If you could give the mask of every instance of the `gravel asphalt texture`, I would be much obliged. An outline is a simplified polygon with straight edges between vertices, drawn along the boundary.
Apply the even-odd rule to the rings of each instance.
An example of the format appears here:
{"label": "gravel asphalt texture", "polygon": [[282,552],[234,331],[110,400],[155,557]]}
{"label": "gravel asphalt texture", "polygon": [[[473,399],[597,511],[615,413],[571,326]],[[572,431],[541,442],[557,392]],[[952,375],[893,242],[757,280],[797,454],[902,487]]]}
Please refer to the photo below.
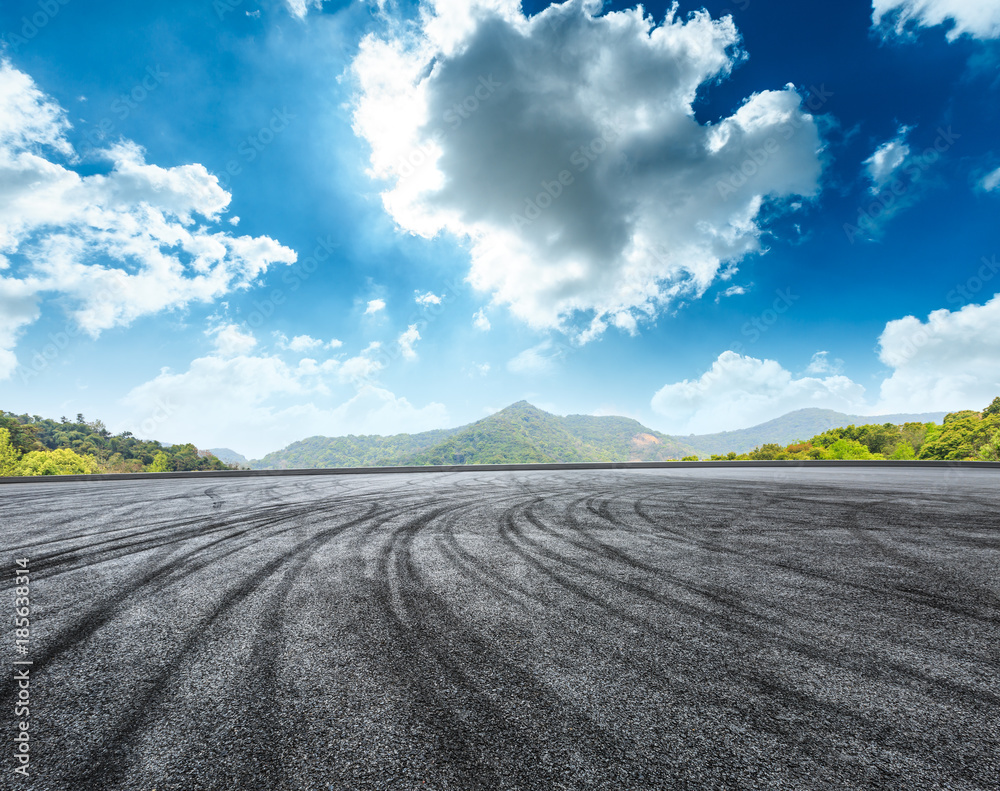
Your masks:
{"label": "gravel asphalt texture", "polygon": [[0,685],[5,750],[0,788],[73,791],[478,789],[998,789],[1000,780],[1000,473],[994,470],[748,469],[537,471],[13,484],[0,486],[3,607],[12,611],[14,558],[31,559],[31,778],[13,775],[13,612],[3,615],[7,667]]}

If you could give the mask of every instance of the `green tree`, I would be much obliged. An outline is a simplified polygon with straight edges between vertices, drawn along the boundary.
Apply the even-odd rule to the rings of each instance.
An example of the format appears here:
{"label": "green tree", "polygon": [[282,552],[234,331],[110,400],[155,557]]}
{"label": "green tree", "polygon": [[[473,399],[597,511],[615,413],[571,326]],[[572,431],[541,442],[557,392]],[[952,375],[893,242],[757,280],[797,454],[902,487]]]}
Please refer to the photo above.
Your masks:
{"label": "green tree", "polygon": [[[981,447],[977,457],[979,460],[986,461],[1000,462],[1000,431],[997,431],[986,444]],[[993,402],[996,404],[997,400]]]}
{"label": "green tree", "polygon": [[990,405],[983,410],[982,415],[984,419],[993,415],[1000,416],[1000,395],[994,399]]}
{"label": "green tree", "polygon": [[0,428],[0,476],[11,476],[18,475],[19,459],[20,455],[11,442],[10,432],[5,428]]}
{"label": "green tree", "polygon": [[788,457],[784,447],[774,443],[768,443],[756,448],[750,452],[750,458],[754,460],[776,460]]}
{"label": "green tree", "polygon": [[863,426],[856,439],[867,447],[871,453],[891,454],[901,440],[901,433],[898,427],[891,424]]}
{"label": "green tree", "polygon": [[165,452],[161,451],[157,453],[152,462],[148,467],[146,471],[153,472],[166,472],[174,470],[169,457]]}
{"label": "green tree", "polygon": [[827,458],[841,460],[866,460],[874,458],[868,448],[857,440],[842,438],[832,444],[828,449],[826,456]]}
{"label": "green tree", "polygon": [[991,415],[985,419],[981,419],[978,412],[971,415],[952,420],[942,427],[940,431],[933,434],[929,432],[928,437],[921,449],[918,457],[922,459],[963,460],[977,458],[980,448],[989,441],[995,432],[1000,429],[1000,415]]}
{"label": "green tree", "polygon": [[932,423],[908,422],[903,425],[901,429],[901,438],[910,445],[915,452],[919,452],[931,428],[936,425]]}
{"label": "green tree", "polygon": [[0,427],[7,429],[10,436],[10,441],[14,448],[21,454],[42,448],[37,439],[37,427],[27,422],[27,416],[17,416],[12,413],[0,412]]}
{"label": "green tree", "polygon": [[908,442],[904,440],[898,444],[890,457],[893,460],[912,460],[916,459],[916,452],[913,446]]}
{"label": "green tree", "polygon": [[79,474],[93,474],[100,471],[97,460],[93,456],[80,455],[69,449],[62,448],[50,451],[34,451],[25,455],[19,462],[19,474],[31,476]]}

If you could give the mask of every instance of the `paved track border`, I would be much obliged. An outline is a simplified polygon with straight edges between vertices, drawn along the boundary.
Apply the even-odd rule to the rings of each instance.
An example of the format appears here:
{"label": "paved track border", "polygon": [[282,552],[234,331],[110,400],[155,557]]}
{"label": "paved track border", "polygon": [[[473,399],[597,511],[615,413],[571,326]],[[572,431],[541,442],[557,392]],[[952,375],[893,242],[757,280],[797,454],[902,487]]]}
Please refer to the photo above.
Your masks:
{"label": "paved track border", "polygon": [[990,469],[1000,472],[1000,462],[972,461],[907,461],[879,460],[863,461],[836,460],[787,461],[728,461],[671,462],[599,462],[548,464],[502,464],[317,468],[266,470],[236,470],[110,474],[0,477],[0,484],[118,481],[156,479],[173,479],[325,475],[477,472],[487,471],[578,470],[624,470],[702,468],[785,468],[854,467],[927,469],[932,468],[965,469]]}

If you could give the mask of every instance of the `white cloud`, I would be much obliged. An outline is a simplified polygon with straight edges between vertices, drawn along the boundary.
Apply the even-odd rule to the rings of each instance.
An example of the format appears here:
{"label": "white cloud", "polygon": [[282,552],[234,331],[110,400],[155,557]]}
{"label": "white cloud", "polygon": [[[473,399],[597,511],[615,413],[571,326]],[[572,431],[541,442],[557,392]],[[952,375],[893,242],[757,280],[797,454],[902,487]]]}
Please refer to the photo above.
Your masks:
{"label": "white cloud", "polygon": [[335,349],[339,348],[343,346],[343,342],[337,339],[333,339],[329,342],[328,347],[330,349]]}
{"label": "white cloud", "polygon": [[513,0],[435,0],[424,6],[416,29],[397,23],[384,38],[366,36],[352,67],[360,88],[354,116],[354,130],[372,146],[370,176],[388,181],[383,205],[403,230],[429,237],[444,231],[471,243],[470,282],[536,328],[591,326],[585,337],[595,337],[612,324],[628,331],[683,295],[701,295],[727,264],[759,250],[764,203],[818,193],[822,143],[818,126],[792,87],[751,95],[733,115],[707,127],[695,119],[693,103],[700,87],[726,76],[742,56],[732,18],[713,20],[703,11],[681,21],[673,12],[658,26],[639,9],[596,15],[601,3],[564,2],[527,19]]}
{"label": "white cloud", "polygon": [[482,307],[473,315],[473,326],[478,330],[485,332],[491,330],[491,324]]}
{"label": "white cloud", "polygon": [[237,325],[229,324],[209,330],[206,334],[215,336],[215,346],[218,353],[223,357],[230,357],[248,354],[258,343],[252,333],[243,331]]}
{"label": "white cloud", "polygon": [[385,367],[383,361],[374,357],[381,347],[380,342],[372,342],[359,354],[344,361],[339,367],[339,378],[342,383],[353,383],[357,385],[364,383],[371,383],[375,376]]}
{"label": "white cloud", "polygon": [[[973,304],[954,311],[943,309],[932,312],[925,322],[911,315],[887,323],[879,339],[879,358],[891,371],[882,382],[878,399],[873,404],[865,398],[865,387],[840,374],[843,360],[829,360],[829,351],[816,352],[806,370],[811,376],[797,377],[773,360],[762,360],[727,351],[720,355],[708,372],[698,378],[665,385],[652,398],[652,409],[667,419],[664,430],[675,433],[705,433],[749,427],[803,407],[827,408],[863,415],[982,409],[1000,394],[1000,293],[984,304]],[[995,261],[985,261],[979,276],[983,281],[1000,272]]]}
{"label": "white cloud", "polygon": [[403,357],[410,360],[416,359],[417,354],[414,348],[415,344],[421,337],[416,324],[412,324],[398,337],[398,343],[400,351]]}
{"label": "white cloud", "polygon": [[873,24],[889,33],[905,36],[913,27],[931,27],[948,24],[947,39],[952,42],[964,34],[984,40],[1000,38],[1000,4],[995,0],[873,0]]}
{"label": "white cloud", "polygon": [[720,303],[721,299],[733,296],[744,295],[748,292],[748,288],[740,285],[734,285],[729,287],[719,294],[717,296],[715,302]]}
{"label": "white cloud", "polygon": [[479,364],[473,363],[471,372],[470,373],[470,377],[485,377],[491,369],[490,363],[485,363]]}
{"label": "white cloud", "polygon": [[535,346],[526,349],[507,362],[507,370],[517,374],[530,375],[545,374],[554,371],[555,363],[564,357],[565,351],[563,347],[555,345],[551,340],[547,340]]}
{"label": "white cloud", "polygon": [[1000,186],[1000,168],[997,169],[989,173],[982,179],[981,184],[982,189],[989,191],[996,191]]}
{"label": "white cloud", "polygon": [[16,361],[13,353],[20,330],[38,318],[48,301],[58,299],[78,327],[93,337],[112,327],[127,325],[138,318],[198,302],[209,302],[233,290],[249,287],[273,264],[295,262],[295,253],[267,237],[232,236],[222,230],[210,230],[230,203],[230,194],[199,164],[162,168],[145,162],[144,151],[127,140],[98,153],[110,163],[110,171],[82,177],[70,167],[77,157],[64,135],[69,127],[63,110],[37,88],[29,76],[0,59],[0,269],[4,274],[0,293],[17,300],[17,309],[0,322],[0,378],[9,376]]}
{"label": "white cloud", "polygon": [[[291,14],[299,19],[303,19],[308,13],[310,6],[318,9],[322,7],[323,0],[285,0],[287,6]],[[259,17],[259,11],[255,12]]]}
{"label": "white cloud", "polygon": [[381,299],[376,299],[368,301],[364,315],[373,315],[385,309],[386,305],[385,301]]}
{"label": "white cloud", "polygon": [[278,356],[215,353],[193,360],[187,370],[179,373],[163,370],[158,376],[132,389],[121,402],[126,416],[113,430],[130,429],[139,436],[193,441],[200,447],[231,447],[248,456],[259,457],[297,440],[316,435],[334,436],[367,433],[389,434],[422,431],[449,425],[449,417],[443,405],[434,402],[419,408],[369,380],[355,380],[355,386],[341,389],[353,379],[344,373],[344,366],[360,371],[358,360],[367,361],[368,370],[372,370],[370,355],[380,348],[374,343],[358,356],[339,365],[334,359],[321,363],[306,357],[293,366]]}
{"label": "white cloud", "polygon": [[431,292],[422,293],[416,292],[415,302],[419,305],[426,307],[432,305],[440,305],[442,302],[442,298]]}
{"label": "white cloud", "polygon": [[325,345],[323,341],[312,337],[308,335],[301,335],[293,337],[287,344],[287,348],[294,352],[304,352],[320,348]]}
{"label": "white cloud", "polygon": [[910,148],[904,141],[910,129],[904,126],[898,130],[897,137],[878,146],[873,154],[864,163],[869,178],[872,182],[872,192],[878,192],[894,178],[896,174],[906,161],[910,153]]}
{"label": "white cloud", "polygon": [[950,410],[985,407],[1000,393],[1000,293],[982,305],[972,304],[955,311],[944,309],[933,311],[925,321],[909,316],[888,323],[879,339],[879,359],[894,370],[881,386],[880,412]]}
{"label": "white cloud", "polygon": [[834,409],[851,413],[866,409],[863,387],[844,376],[810,377],[797,378],[774,360],[762,360],[728,351],[721,354],[709,370],[699,378],[666,385],[653,396],[651,404],[654,411],[666,418],[666,431],[679,434],[706,433],[744,428],[761,423],[797,409],[811,407]]}
{"label": "white cloud", "polygon": [[838,359],[830,360],[828,351],[818,351],[813,355],[809,364],[806,369],[806,372],[812,374],[840,374],[843,368],[843,360]]}

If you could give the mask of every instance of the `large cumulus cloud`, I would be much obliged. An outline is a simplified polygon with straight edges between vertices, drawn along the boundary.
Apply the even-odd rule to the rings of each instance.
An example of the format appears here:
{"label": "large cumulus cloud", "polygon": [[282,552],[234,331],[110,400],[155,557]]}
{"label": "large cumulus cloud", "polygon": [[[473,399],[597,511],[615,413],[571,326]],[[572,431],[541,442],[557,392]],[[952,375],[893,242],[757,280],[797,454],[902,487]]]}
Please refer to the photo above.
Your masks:
{"label": "large cumulus cloud", "polygon": [[698,122],[693,109],[699,90],[727,76],[743,56],[731,17],[715,20],[702,11],[680,20],[673,11],[659,24],[639,10],[599,14],[599,3],[573,0],[528,18],[512,0],[427,2],[416,25],[391,24],[387,35],[366,37],[353,67],[359,86],[354,129],[372,145],[370,175],[386,181],[383,204],[403,230],[429,237],[445,231],[467,242],[471,256],[470,282],[537,328],[586,328],[580,337],[593,337],[611,323],[628,330],[682,296],[699,295],[744,256],[760,249],[762,207],[768,202],[792,207],[791,197],[816,195],[822,168],[820,130],[800,94],[789,86],[754,94],[730,115],[711,123]]}
{"label": "large cumulus cloud", "polygon": [[994,39],[1000,37],[1000,3],[995,0],[873,0],[873,23],[887,31],[902,35],[914,27],[933,27],[946,24],[950,26],[946,36],[951,42],[963,35],[981,39]]}
{"label": "large cumulus cloud", "polygon": [[654,394],[651,403],[653,410],[669,421],[668,430],[677,433],[705,433],[743,428],[759,424],[796,409],[811,408],[835,409],[847,412],[865,411],[864,387],[839,374],[824,376],[796,376],[774,360],[763,360],[729,351],[722,353],[707,371],[697,379],[667,384]]}
{"label": "large cumulus cloud", "polygon": [[[925,321],[911,315],[888,323],[879,339],[879,359],[893,371],[882,383],[880,406],[888,411],[931,410],[981,409],[1000,393],[1000,293],[983,304],[970,304],[954,311],[942,309],[931,312]],[[1000,267],[995,258],[985,259],[972,283],[981,285],[1000,273]]]}
{"label": "large cumulus cloud", "polygon": [[0,59],[0,380],[11,376],[18,363],[14,348],[23,329],[38,319],[46,302],[60,300],[76,327],[94,337],[111,327],[127,325],[138,318],[197,302],[209,302],[233,290],[250,286],[271,264],[295,262],[295,253],[268,237],[237,236],[214,228],[232,198],[200,163],[164,168],[146,162],[143,150],[126,139],[99,153],[108,165],[107,172],[82,176],[73,168],[78,159],[65,134],[69,127],[62,109],[24,73]]}

